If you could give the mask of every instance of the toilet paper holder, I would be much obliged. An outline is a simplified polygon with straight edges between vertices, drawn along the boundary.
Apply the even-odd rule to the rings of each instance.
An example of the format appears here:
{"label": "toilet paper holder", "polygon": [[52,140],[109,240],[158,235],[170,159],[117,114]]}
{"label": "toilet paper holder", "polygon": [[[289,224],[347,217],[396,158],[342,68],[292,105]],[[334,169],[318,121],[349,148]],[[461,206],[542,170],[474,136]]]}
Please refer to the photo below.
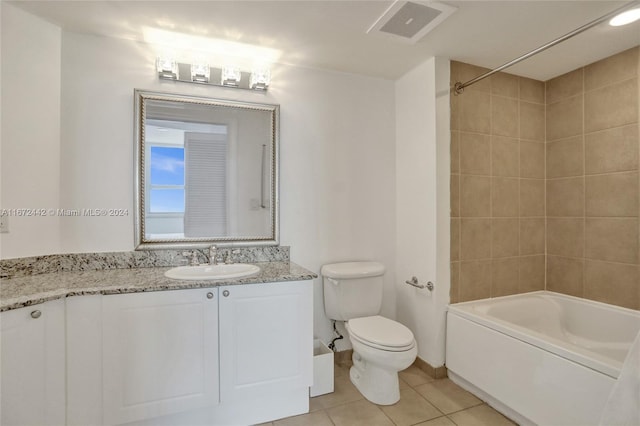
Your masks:
{"label": "toilet paper holder", "polygon": [[434,284],[430,281],[428,281],[426,285],[422,284],[419,283],[417,278],[418,277],[414,276],[409,280],[405,281],[405,283],[417,288],[422,289],[426,288],[430,291],[433,291],[434,287]]}

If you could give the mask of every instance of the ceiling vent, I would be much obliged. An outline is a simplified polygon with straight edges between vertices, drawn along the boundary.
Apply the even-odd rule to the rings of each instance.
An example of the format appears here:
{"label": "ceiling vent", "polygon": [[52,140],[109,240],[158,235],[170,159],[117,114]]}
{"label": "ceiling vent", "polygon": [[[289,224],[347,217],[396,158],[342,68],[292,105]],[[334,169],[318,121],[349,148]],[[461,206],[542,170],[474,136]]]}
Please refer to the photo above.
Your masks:
{"label": "ceiling vent", "polygon": [[434,2],[416,2],[396,0],[383,14],[367,31],[368,34],[372,33],[376,33],[392,37],[413,44],[417,42],[454,12],[456,8],[445,4]]}

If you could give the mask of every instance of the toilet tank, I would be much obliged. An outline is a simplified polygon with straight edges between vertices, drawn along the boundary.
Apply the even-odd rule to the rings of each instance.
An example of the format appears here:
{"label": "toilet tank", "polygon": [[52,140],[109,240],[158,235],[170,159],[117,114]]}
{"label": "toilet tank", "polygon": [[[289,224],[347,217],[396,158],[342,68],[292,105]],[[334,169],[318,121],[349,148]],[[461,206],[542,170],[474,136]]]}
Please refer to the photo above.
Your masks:
{"label": "toilet tank", "polygon": [[324,265],[320,270],[323,277],[325,312],[328,318],[335,320],[346,321],[352,318],[364,317],[378,314],[381,308],[383,289],[383,277],[385,270],[384,264],[376,262],[343,262]]}

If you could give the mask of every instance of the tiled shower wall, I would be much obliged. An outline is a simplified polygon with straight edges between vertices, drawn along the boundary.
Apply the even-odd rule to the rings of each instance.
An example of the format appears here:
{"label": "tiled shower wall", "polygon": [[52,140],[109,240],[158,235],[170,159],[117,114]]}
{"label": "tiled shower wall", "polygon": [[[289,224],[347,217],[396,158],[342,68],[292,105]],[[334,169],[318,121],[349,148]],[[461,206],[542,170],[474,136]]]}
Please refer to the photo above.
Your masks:
{"label": "tiled shower wall", "polygon": [[[638,164],[640,46],[543,83],[538,81],[501,73],[467,88],[464,94],[452,97],[451,129],[452,133],[451,217],[452,303],[547,288],[551,290],[638,309],[640,305],[639,243],[638,217],[640,213]],[[451,82],[469,80],[487,70],[452,61]]]}
{"label": "tiled shower wall", "polygon": [[[545,283],[545,198],[544,194],[545,162],[545,96],[544,83],[503,73],[499,73],[466,89],[463,95],[452,95],[451,130],[452,163],[451,168],[451,250],[452,270],[451,303],[542,289]],[[451,62],[451,81],[466,81],[489,70],[457,62]]]}
{"label": "tiled shower wall", "polygon": [[546,132],[547,270],[546,289],[636,309],[640,308],[640,282],[638,272],[639,216],[639,178],[638,173],[639,123],[639,46],[553,79],[546,82]]}

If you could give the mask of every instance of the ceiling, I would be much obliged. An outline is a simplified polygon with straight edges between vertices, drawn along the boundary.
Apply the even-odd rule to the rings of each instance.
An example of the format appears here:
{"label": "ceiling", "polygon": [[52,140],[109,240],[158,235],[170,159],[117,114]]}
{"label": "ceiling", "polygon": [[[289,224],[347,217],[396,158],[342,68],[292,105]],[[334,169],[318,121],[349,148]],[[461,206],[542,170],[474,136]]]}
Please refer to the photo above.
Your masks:
{"label": "ceiling", "polygon": [[[278,62],[292,65],[325,69],[391,79],[397,79],[428,57],[439,56],[492,68],[507,62],[623,5],[625,1],[442,1],[459,9],[417,43],[411,44],[389,39],[379,34],[366,34],[367,30],[393,2],[387,1],[166,1],[12,1],[19,7],[59,26],[68,31],[144,41],[144,27],[232,41],[275,49],[281,53]],[[612,27],[604,23],[511,68],[508,72],[544,81],[587,64],[640,44],[640,21],[624,27]]]}

